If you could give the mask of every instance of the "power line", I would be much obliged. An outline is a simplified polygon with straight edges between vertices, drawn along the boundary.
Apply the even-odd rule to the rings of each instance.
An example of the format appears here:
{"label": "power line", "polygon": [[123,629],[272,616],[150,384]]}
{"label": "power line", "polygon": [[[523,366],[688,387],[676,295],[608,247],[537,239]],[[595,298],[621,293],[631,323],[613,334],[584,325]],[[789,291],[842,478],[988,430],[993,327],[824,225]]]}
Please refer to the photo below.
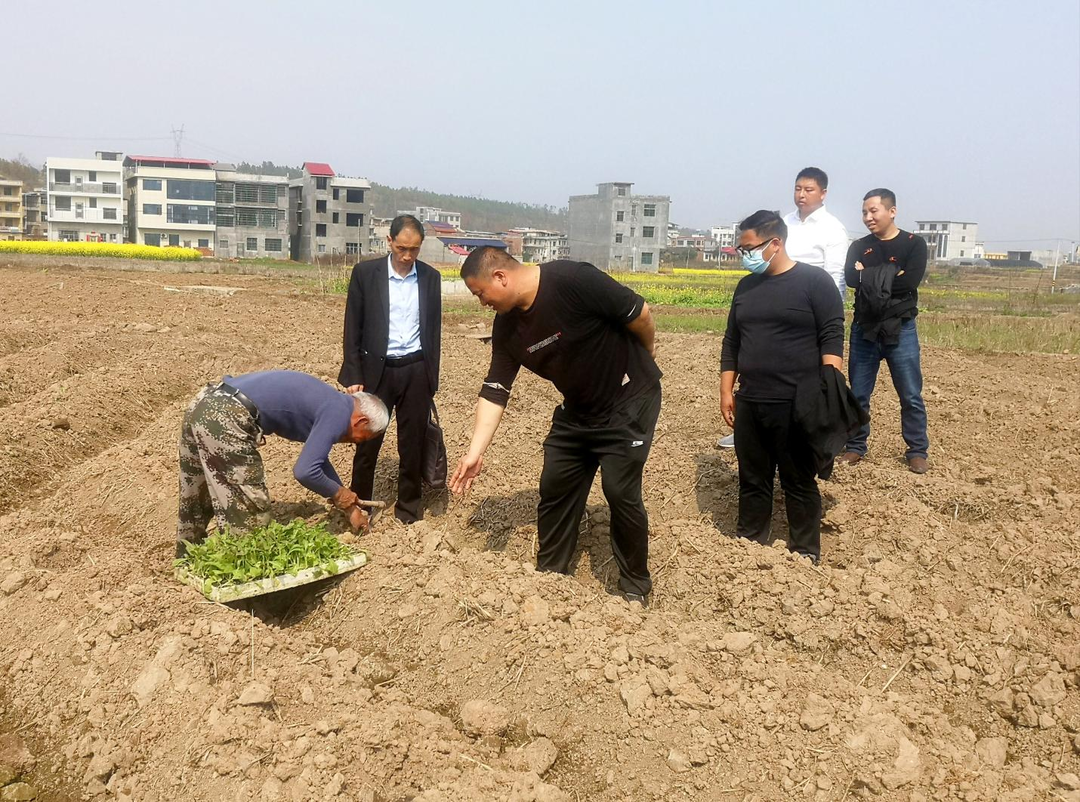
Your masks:
{"label": "power line", "polygon": [[0,132],[0,136],[40,139],[80,141],[106,140],[115,141],[155,141],[171,139],[173,137],[122,137],[100,136],[69,136],[47,135],[20,133]]}

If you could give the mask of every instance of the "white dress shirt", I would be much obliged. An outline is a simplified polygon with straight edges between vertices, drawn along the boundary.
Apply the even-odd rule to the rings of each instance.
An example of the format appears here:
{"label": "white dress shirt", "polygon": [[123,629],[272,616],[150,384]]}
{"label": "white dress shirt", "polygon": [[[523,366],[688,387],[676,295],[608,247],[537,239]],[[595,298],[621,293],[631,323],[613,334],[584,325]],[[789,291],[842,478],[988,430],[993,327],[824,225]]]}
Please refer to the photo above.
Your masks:
{"label": "white dress shirt", "polygon": [[844,269],[849,243],[846,231],[842,223],[822,206],[807,217],[805,221],[800,219],[798,209],[783,217],[788,229],[788,237],[785,245],[787,254],[791,259],[824,269],[833,280],[843,299],[845,292]]}
{"label": "white dress shirt", "polygon": [[389,315],[387,357],[404,356],[421,350],[419,326],[418,277],[415,262],[407,275],[403,277],[398,274],[393,267],[392,256],[387,257],[389,285]]}

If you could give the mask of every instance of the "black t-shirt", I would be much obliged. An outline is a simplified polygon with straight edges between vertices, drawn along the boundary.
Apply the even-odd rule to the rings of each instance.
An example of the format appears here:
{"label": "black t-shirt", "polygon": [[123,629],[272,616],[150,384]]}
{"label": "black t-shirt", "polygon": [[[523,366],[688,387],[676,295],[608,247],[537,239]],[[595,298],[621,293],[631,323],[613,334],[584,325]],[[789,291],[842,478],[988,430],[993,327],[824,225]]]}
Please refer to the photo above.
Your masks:
{"label": "black t-shirt", "polygon": [[734,293],[722,346],[721,371],[736,371],[739,375],[739,396],[748,400],[768,401],[793,399],[799,381],[819,371],[823,355],[843,356],[844,334],[843,304],[832,280],[822,269],[797,262],[791,269],[777,275],[752,274],[741,279]]}
{"label": "black t-shirt", "polygon": [[859,262],[866,268],[888,263],[896,265],[898,271],[902,270],[904,274],[895,276],[892,286],[892,299],[909,299],[913,302],[912,307],[902,317],[906,320],[917,316],[918,287],[925,274],[927,263],[927,244],[923,238],[900,229],[898,235],[888,240],[882,240],[871,234],[854,241],[849,248],[845,265],[845,279],[848,286],[856,289],[854,320],[860,324],[865,322],[859,302],[857,289],[863,272],[855,269],[855,263]]}
{"label": "black t-shirt", "polygon": [[496,316],[493,326],[491,364],[479,396],[505,407],[512,385],[521,365],[553,383],[563,394],[566,408],[584,418],[601,418],[619,403],[652,388],[662,375],[653,358],[626,326],[640,316],[645,300],[589,263],[560,260],[540,265],[540,283],[533,305],[526,311],[516,310]]}

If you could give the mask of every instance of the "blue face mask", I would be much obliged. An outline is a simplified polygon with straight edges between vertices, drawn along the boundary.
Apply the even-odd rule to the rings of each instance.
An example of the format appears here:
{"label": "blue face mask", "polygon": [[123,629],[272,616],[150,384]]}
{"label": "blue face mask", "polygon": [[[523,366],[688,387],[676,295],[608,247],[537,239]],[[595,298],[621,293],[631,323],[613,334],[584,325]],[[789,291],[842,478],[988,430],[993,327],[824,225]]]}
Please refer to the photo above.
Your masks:
{"label": "blue face mask", "polygon": [[767,261],[761,256],[770,243],[766,243],[758,250],[742,254],[742,263],[744,268],[755,274],[760,274],[765,272],[771,262],[771,258]]}

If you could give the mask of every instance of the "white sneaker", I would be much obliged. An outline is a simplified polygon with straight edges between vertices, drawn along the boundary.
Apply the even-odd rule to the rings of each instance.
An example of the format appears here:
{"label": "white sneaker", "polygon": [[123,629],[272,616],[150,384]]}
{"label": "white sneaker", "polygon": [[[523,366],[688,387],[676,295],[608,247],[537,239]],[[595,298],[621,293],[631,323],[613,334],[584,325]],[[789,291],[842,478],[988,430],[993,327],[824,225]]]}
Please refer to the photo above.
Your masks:
{"label": "white sneaker", "polygon": [[720,438],[717,442],[717,448],[730,449],[735,448],[735,442],[734,433]]}

